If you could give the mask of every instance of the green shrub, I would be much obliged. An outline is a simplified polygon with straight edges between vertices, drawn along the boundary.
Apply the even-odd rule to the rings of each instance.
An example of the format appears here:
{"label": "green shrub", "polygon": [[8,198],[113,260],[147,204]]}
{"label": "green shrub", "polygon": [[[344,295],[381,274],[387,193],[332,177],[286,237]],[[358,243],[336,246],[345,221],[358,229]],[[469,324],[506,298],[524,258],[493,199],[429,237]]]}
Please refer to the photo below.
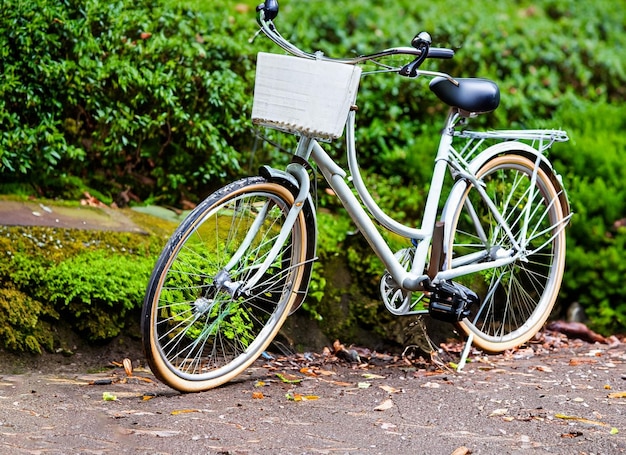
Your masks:
{"label": "green shrub", "polygon": [[13,351],[23,351],[42,354],[42,348],[52,350],[53,346],[52,335],[49,325],[41,320],[44,316],[53,317],[59,317],[56,313],[38,301],[15,289],[7,288],[0,288],[0,337],[3,347]]}
{"label": "green shrub", "polygon": [[220,15],[209,16],[159,2],[118,0],[112,2],[68,0],[38,0],[30,2],[15,1],[0,13],[0,42],[10,43],[0,49],[4,75],[0,81],[0,176],[4,181],[27,180],[42,191],[63,189],[70,175],[78,175],[89,185],[109,194],[112,199],[121,191],[129,188],[142,199],[154,195],[164,202],[172,203],[186,197],[196,198],[239,169],[241,135],[249,121],[239,115],[249,107],[247,74],[250,64],[242,40],[233,38],[229,22]]}
{"label": "green shrub", "polygon": [[0,227],[0,323],[0,334],[7,349],[19,351],[25,350],[38,352],[42,349],[51,350],[55,342],[51,326],[62,320],[67,327],[81,334],[86,340],[94,342],[110,339],[133,324],[141,307],[150,273],[165,240],[160,236],[98,231],[88,231],[30,227]]}
{"label": "green shrub", "polygon": [[66,307],[75,327],[93,341],[110,339],[119,334],[126,322],[126,316],[141,307],[147,284],[154,262],[153,257],[136,257],[99,250],[86,252],[68,259],[48,269],[41,278],[41,282],[46,284],[37,293],[37,298],[51,303],[61,310]]}

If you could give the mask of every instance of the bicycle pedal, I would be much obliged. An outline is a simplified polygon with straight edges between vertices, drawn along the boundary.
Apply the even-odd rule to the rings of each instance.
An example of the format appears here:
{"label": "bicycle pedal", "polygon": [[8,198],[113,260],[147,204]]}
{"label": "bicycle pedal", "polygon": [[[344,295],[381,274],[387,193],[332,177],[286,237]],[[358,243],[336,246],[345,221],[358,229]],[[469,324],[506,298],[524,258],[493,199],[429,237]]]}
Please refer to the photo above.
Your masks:
{"label": "bicycle pedal", "polygon": [[431,290],[429,309],[430,316],[437,319],[452,323],[460,321],[470,315],[470,307],[475,304],[479,304],[480,299],[477,294],[468,288],[458,283],[445,281],[431,287],[430,292]]}

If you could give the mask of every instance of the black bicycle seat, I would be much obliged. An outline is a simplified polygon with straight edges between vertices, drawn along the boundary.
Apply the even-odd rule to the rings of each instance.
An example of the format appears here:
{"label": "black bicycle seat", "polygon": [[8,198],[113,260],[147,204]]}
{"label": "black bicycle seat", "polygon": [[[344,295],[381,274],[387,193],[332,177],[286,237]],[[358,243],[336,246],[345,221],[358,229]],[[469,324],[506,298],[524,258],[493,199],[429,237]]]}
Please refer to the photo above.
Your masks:
{"label": "black bicycle seat", "polygon": [[443,77],[437,77],[430,82],[429,88],[445,103],[471,115],[486,113],[494,110],[498,107],[500,99],[500,94],[498,86],[492,80],[477,78],[461,78],[455,79],[459,84],[458,86],[449,80]]}

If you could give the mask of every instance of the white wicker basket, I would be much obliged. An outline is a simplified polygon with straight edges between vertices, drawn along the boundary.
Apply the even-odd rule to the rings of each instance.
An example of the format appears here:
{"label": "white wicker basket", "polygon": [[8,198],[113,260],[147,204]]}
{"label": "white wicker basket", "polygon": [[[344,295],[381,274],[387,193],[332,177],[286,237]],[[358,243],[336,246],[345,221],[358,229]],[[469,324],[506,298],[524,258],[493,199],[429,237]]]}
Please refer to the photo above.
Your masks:
{"label": "white wicker basket", "polygon": [[313,60],[291,56],[265,53],[258,53],[252,115],[253,123],[321,139],[328,140],[339,138],[342,134],[350,107],[355,102],[361,71],[357,66],[332,62]]}

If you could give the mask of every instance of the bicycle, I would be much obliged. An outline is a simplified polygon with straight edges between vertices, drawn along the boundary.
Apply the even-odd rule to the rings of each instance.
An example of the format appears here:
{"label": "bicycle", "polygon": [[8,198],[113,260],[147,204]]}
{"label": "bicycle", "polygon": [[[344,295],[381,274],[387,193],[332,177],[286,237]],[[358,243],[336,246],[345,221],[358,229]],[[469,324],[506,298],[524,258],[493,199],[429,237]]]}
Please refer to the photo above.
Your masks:
{"label": "bicycle", "polygon": [[[300,306],[307,293],[316,252],[317,230],[309,162],[316,166],[386,269],[379,285],[385,307],[395,315],[427,314],[457,325],[467,337],[466,350],[472,344],[488,352],[499,352],[527,342],[547,320],[561,285],[565,259],[565,228],[572,216],[562,180],[544,153],[554,142],[569,140],[562,130],[515,130],[478,132],[460,128],[472,117],[495,110],[499,104],[498,85],[486,79],[460,78],[419,68],[427,58],[452,58],[454,50],[432,47],[430,36],[423,31],[412,40],[411,47],[400,47],[349,59],[333,59],[318,53],[306,53],[282,37],[273,23],[279,11],[277,0],[267,0],[257,8],[260,32],[291,55],[258,53],[252,122],[299,136],[292,161],[284,170],[262,165],[259,176],[244,178],[222,188],[200,203],[177,228],[158,259],[148,286],[142,312],[142,333],[147,362],[157,378],[175,389],[189,393],[217,387],[239,375],[266,350],[288,316]],[[431,76],[430,89],[450,108],[441,137],[421,225],[418,229],[399,222],[379,208],[359,172],[355,141],[356,96],[364,62],[376,62],[380,72],[398,73],[405,77]],[[321,144],[339,138],[345,130],[349,174],[330,157]],[[377,224],[408,240],[406,247],[394,252],[379,231]],[[385,56],[407,56],[411,62],[400,67],[385,64]],[[454,180],[450,192],[442,195],[446,174]]]}

